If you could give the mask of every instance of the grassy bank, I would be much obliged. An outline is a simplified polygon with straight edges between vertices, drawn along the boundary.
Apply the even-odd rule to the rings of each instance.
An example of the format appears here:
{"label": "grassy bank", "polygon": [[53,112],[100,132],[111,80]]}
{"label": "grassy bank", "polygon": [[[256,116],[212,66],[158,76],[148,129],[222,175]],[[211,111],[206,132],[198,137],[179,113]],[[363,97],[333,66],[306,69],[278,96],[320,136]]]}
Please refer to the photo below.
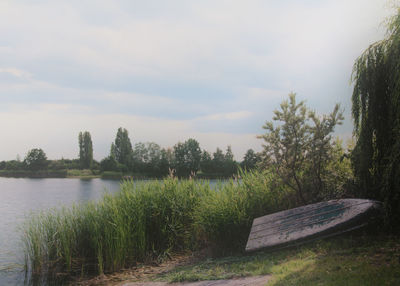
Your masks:
{"label": "grassy bank", "polygon": [[71,275],[97,274],[114,272],[140,262],[153,260],[165,256],[174,251],[199,249],[205,246],[211,247],[220,254],[224,254],[243,251],[252,220],[254,217],[289,207],[287,197],[292,195],[281,190],[270,190],[268,177],[260,174],[245,174],[240,183],[232,181],[227,184],[221,184],[211,191],[209,184],[201,181],[169,179],[144,183],[123,182],[120,193],[113,196],[107,195],[98,203],[79,205],[67,209],[47,211],[30,217],[23,228],[27,272],[36,275],[45,275],[50,272]]}
{"label": "grassy bank", "polygon": [[100,171],[96,170],[84,169],[69,169],[71,170],[67,170],[67,177],[70,178],[78,178],[87,179],[96,178],[100,178]]}
{"label": "grassy bank", "polygon": [[174,282],[208,280],[227,279],[238,277],[271,274],[273,279],[267,284],[272,286],[289,285],[383,285],[400,285],[400,242],[399,237],[368,235],[357,234],[338,237],[314,242],[295,248],[278,251],[270,253],[266,252],[260,252],[247,256],[234,256],[217,259],[208,258],[194,264],[178,267],[167,273],[151,277],[149,280]]}
{"label": "grassy bank", "polygon": [[82,179],[99,178],[100,176],[100,172],[95,170],[83,169],[73,169],[65,170],[67,169],[57,170],[53,170],[39,170],[35,171],[27,170],[0,170],[0,177],[26,178],[84,178]]}
{"label": "grassy bank", "polygon": [[41,170],[37,171],[23,170],[0,170],[0,177],[4,177],[23,178],[66,178],[67,176],[67,170]]}

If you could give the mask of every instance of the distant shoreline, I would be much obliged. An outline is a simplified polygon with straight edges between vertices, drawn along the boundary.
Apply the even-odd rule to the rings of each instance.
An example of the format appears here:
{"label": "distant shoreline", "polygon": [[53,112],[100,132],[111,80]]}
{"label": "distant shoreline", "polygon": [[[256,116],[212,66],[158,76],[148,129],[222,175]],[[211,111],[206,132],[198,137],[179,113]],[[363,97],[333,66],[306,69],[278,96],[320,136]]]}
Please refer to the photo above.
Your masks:
{"label": "distant shoreline", "polygon": [[[49,178],[81,179],[94,179],[121,180],[125,179],[144,180],[157,180],[163,179],[166,177],[153,177],[140,174],[125,174],[121,172],[115,172],[107,171],[100,173],[99,171],[83,170],[79,170],[76,169],[72,170],[43,170],[39,171],[19,170],[0,170],[0,177],[7,178],[30,178],[34,179],[36,178],[40,179]],[[226,180],[234,177],[220,174],[199,174],[193,178],[195,179],[206,180],[210,180],[221,179]]]}

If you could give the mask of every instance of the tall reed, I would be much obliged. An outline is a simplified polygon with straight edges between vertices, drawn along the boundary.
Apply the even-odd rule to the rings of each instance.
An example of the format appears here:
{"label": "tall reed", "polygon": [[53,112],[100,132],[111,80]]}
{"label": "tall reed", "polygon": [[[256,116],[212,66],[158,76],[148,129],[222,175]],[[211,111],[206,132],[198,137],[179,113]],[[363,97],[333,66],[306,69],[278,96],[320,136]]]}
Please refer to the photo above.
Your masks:
{"label": "tall reed", "polygon": [[180,180],[169,178],[162,181],[154,181],[146,183],[136,183],[132,181],[122,182],[119,193],[112,195],[105,195],[101,201],[77,205],[69,208],[55,209],[33,215],[25,222],[23,239],[25,251],[25,262],[27,273],[40,277],[52,273],[74,275],[99,274],[117,271],[149,258],[154,259],[170,251],[191,249],[212,245],[222,253],[243,250],[253,218],[258,216],[289,207],[291,194],[281,187],[273,185],[274,180],[272,174],[252,173],[243,173],[240,182],[231,181],[225,184],[220,184],[211,189],[208,183],[194,180]]}
{"label": "tall reed", "polygon": [[247,239],[249,234],[253,219],[257,217],[288,208],[293,206],[293,192],[279,185],[275,185],[274,176],[272,173],[249,172],[241,172],[241,179],[237,182],[231,181],[227,184],[221,185],[217,191],[209,194],[209,196],[203,198],[194,210],[194,223],[198,239],[203,241],[203,245],[212,247],[213,252],[218,255],[244,251]]}
{"label": "tall reed", "polygon": [[193,210],[203,196],[208,196],[211,192],[209,185],[201,182],[191,181],[179,181],[175,179],[147,183],[136,183],[129,181],[122,183],[120,192],[114,195],[105,195],[100,202],[83,204],[57,210],[52,210],[34,215],[28,220],[24,226],[25,263],[27,271],[33,274],[41,275],[51,271],[77,274],[113,272],[143,260],[149,255],[159,255],[170,250],[187,249],[193,246],[194,241],[192,235]]}

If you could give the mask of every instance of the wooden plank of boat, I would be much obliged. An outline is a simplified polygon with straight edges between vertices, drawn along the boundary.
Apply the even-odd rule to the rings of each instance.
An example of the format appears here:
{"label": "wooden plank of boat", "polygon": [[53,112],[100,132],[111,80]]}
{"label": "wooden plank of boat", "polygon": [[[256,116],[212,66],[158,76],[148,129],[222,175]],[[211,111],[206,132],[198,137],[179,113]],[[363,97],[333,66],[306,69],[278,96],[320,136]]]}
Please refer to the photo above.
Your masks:
{"label": "wooden plank of boat", "polygon": [[366,224],[370,215],[380,209],[381,203],[376,201],[361,199],[341,199],[317,203],[275,213],[254,219],[246,247],[246,251],[252,251],[260,249],[286,245],[292,243],[330,234],[337,232],[341,232],[362,226]]}

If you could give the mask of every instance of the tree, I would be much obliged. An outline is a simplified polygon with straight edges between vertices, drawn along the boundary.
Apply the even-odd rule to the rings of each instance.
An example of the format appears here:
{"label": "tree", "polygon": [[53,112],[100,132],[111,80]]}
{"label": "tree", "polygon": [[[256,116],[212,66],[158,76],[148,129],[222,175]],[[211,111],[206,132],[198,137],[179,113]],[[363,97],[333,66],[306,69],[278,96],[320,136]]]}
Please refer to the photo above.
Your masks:
{"label": "tree", "polygon": [[258,164],[261,160],[261,156],[258,154],[252,149],[248,149],[246,152],[242,162],[241,161],[241,165],[242,169],[246,170],[250,170],[255,169]]}
{"label": "tree", "polygon": [[131,142],[129,138],[128,132],[127,130],[120,127],[117,132],[116,136],[115,141],[111,148],[111,156],[114,156],[117,162],[126,166],[129,167],[131,166],[133,152]]}
{"label": "tree", "polygon": [[234,161],[234,156],[232,151],[231,146],[228,146],[225,154],[225,160],[230,161]]}
{"label": "tree", "polygon": [[80,164],[82,168],[90,168],[92,167],[93,159],[93,150],[91,136],[89,132],[85,131],[84,133],[80,132],[78,137],[79,141],[79,156]]}
{"label": "tree", "polygon": [[189,139],[183,143],[179,143],[174,146],[174,167],[176,170],[176,174],[181,177],[186,177],[196,172],[200,169],[201,151],[199,144],[195,139]]}
{"label": "tree", "polygon": [[28,170],[42,170],[47,168],[48,163],[46,155],[42,149],[37,148],[35,149],[31,149],[27,154],[24,160],[24,164]]}
{"label": "tree", "polygon": [[173,161],[173,152],[171,148],[167,148],[169,149],[161,149],[161,158],[159,164],[159,172],[158,176],[160,177],[168,175]]}
{"label": "tree", "polygon": [[107,171],[119,171],[118,168],[118,163],[113,156],[108,156],[100,161],[100,169],[102,172]]}
{"label": "tree", "polygon": [[213,164],[211,156],[211,154],[205,150],[202,153],[201,157],[200,166],[201,171],[206,174],[211,174],[213,171]]}
{"label": "tree", "polygon": [[231,149],[231,146],[228,146],[224,157],[224,166],[223,171],[224,175],[229,176],[234,174],[237,170],[237,163],[235,162],[233,153]]}
{"label": "tree", "polygon": [[225,158],[225,156],[223,152],[220,148],[217,147],[216,151],[213,154],[213,158],[212,162],[213,164],[213,168],[214,172],[218,174],[222,174],[223,173]]}
{"label": "tree", "polygon": [[354,134],[357,140],[352,156],[352,160],[361,196],[368,198],[384,201],[386,216],[388,224],[395,228],[400,229],[400,67],[400,8],[389,22],[387,37],[383,40],[373,44],[356,60],[353,70],[352,79],[354,86],[352,97],[352,113],[354,121]]}
{"label": "tree", "polygon": [[335,106],[331,114],[320,117],[306,107],[304,102],[296,103],[295,93],[289,94],[289,101],[286,100],[281,103],[281,111],[275,109],[273,120],[282,123],[276,127],[272,122],[267,122],[263,127],[266,131],[265,135],[258,136],[265,141],[263,156],[263,165],[268,168],[272,168],[272,170],[286,186],[295,191],[298,204],[304,204],[308,202],[317,201],[326,197],[328,192],[326,184],[327,178],[329,174],[327,166],[332,159],[333,149],[335,142],[332,142],[331,134],[337,124],[341,124],[343,119],[342,112],[339,111],[339,105]]}
{"label": "tree", "polygon": [[[144,143],[138,142],[135,146],[133,153],[133,162],[135,167],[135,171],[152,176],[160,176],[160,167],[162,156],[161,147],[157,144],[153,142]],[[167,171],[168,173],[168,168]]]}

